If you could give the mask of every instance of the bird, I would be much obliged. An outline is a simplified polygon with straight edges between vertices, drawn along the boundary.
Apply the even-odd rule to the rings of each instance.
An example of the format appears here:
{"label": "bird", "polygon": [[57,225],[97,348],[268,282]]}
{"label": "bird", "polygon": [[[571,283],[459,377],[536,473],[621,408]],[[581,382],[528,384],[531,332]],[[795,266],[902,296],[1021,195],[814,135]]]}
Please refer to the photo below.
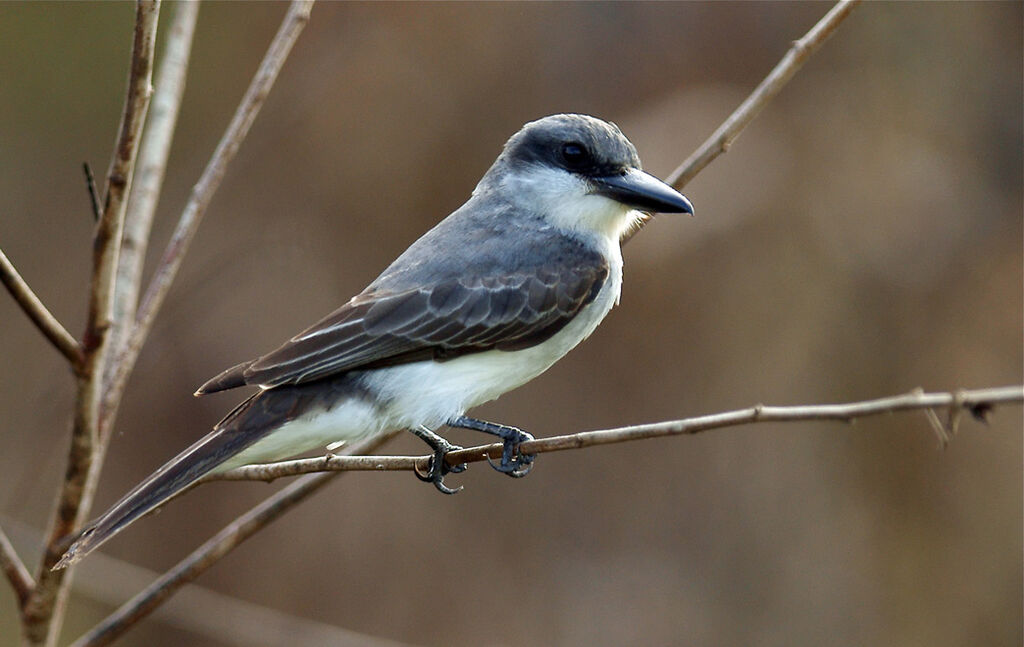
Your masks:
{"label": "bird", "polygon": [[491,467],[516,478],[528,473],[535,457],[519,452],[519,445],[534,437],[519,428],[468,417],[466,411],[533,380],[591,334],[620,298],[623,263],[619,241],[648,213],[694,213],[690,200],[643,169],[636,149],[615,124],[583,114],[554,114],[526,124],[510,138],[465,203],[417,240],[357,296],[271,352],[223,371],[196,390],[197,396],[253,385],[259,389],[225,416],[213,430],[158,469],[79,533],[55,568],[71,566],[130,524],[209,474],[248,464],[272,461],[405,428],[424,440],[432,449],[429,471],[416,475],[448,495],[459,491],[444,484],[446,474],[464,470],[466,465],[446,466],[445,454],[458,448],[434,431],[442,426],[472,429],[499,437],[503,445],[502,460]]}

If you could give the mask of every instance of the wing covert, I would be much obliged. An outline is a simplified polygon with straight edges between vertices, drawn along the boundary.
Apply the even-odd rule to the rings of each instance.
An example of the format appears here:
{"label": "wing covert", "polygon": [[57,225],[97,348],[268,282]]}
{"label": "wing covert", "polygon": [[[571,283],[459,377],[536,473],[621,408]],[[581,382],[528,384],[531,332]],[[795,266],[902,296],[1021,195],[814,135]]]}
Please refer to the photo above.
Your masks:
{"label": "wing covert", "polygon": [[228,370],[201,387],[197,393],[207,393],[247,384],[268,387],[309,382],[352,370],[373,368],[427,359],[442,361],[470,353],[495,349],[508,351],[530,347],[552,337],[597,296],[610,271],[606,262],[559,268],[548,266],[535,271],[520,271],[509,275],[453,278],[433,285],[398,291],[368,290],[267,355]]}

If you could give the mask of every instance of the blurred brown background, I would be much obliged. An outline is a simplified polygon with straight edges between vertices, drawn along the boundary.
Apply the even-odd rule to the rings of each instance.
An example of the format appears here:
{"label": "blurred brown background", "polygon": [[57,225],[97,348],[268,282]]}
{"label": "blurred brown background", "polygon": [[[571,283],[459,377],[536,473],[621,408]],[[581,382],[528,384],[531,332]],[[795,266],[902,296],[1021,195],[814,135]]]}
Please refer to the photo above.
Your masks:
{"label": "blurred brown background", "polygon": [[[350,474],[227,557],[164,613],[132,630],[124,645],[346,644],[329,625],[402,642],[431,645],[968,645],[1022,644],[1022,409],[998,409],[989,428],[966,420],[958,438],[943,452],[921,413],[869,419],[850,427],[834,424],[768,425],[542,456],[529,478],[513,482],[478,464],[450,481],[466,491],[446,498],[407,474]],[[862,5],[735,145],[685,189],[698,210],[695,220],[661,216],[627,246],[623,302],[592,338],[543,377],[475,413],[545,435],[683,417],[752,405],[840,402],[909,391],[1009,385],[1022,380],[1022,4],[872,4]],[[648,169],[662,177],[698,145],[829,6],[825,4],[324,4],[319,5],[211,208],[131,382],[97,501],[102,508],[206,430],[240,398],[234,393],[195,400],[192,389],[222,368],[270,349],[357,292],[415,238],[464,200],[507,138],[526,121],[558,111],[583,111],[616,121],[637,146]],[[79,164],[105,172],[121,108],[133,10],[129,4],[5,4],[0,5],[0,245],[59,318],[75,333],[83,329],[91,220]],[[4,294],[0,296],[0,520],[34,564],[31,530],[43,528],[63,465],[74,386],[62,361]],[[203,5],[185,99],[150,258],[157,255],[284,13],[283,4]],[[139,523],[104,548],[104,554],[150,569],[163,570],[279,485],[229,483],[208,485]],[[99,561],[80,572],[65,637],[76,637],[144,584]],[[13,596],[0,585],[0,645],[17,644]],[[420,441],[404,437],[387,451],[422,453]],[[450,434],[457,443],[483,440],[466,431]]]}

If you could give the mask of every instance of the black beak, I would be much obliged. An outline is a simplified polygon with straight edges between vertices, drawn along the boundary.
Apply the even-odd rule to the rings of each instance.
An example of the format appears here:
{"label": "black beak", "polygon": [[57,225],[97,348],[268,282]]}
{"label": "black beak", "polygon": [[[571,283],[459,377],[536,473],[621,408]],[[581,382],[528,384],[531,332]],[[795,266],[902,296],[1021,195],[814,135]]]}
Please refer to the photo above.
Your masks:
{"label": "black beak", "polygon": [[657,178],[638,169],[631,168],[620,174],[590,178],[594,188],[593,193],[604,196],[636,209],[653,213],[685,213],[693,215],[693,208],[689,200],[674,189]]}

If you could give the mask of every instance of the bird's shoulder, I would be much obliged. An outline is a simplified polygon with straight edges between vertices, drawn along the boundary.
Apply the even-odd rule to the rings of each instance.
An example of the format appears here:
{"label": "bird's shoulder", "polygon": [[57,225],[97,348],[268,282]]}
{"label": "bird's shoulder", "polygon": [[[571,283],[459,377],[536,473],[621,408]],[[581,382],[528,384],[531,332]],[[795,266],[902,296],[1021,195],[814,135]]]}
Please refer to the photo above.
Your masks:
{"label": "bird's shoulder", "polygon": [[428,287],[454,281],[463,281],[515,275],[548,275],[553,271],[586,272],[606,270],[612,260],[599,242],[549,224],[541,216],[519,213],[513,205],[491,200],[476,205],[473,200],[443,220],[413,243],[368,286],[366,292],[381,292]]}

